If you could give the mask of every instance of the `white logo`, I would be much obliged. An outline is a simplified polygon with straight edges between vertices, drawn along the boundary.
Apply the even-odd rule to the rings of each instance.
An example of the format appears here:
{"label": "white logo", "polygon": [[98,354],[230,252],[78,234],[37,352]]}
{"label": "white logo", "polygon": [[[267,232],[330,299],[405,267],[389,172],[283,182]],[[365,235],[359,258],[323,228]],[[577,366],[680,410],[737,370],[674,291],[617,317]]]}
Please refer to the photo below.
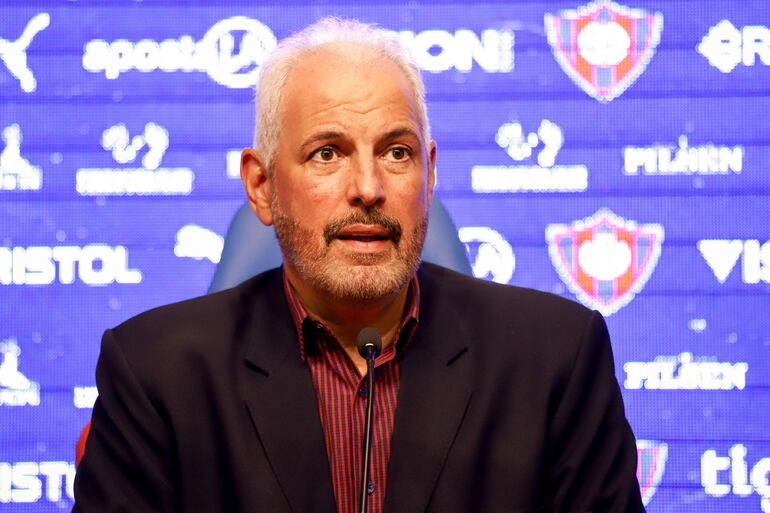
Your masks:
{"label": "white logo", "polygon": [[74,283],[76,276],[85,284],[93,286],[105,286],[113,283],[124,284],[140,284],[143,278],[140,270],[128,268],[128,250],[123,246],[112,247],[102,244],[92,244],[81,247],[73,246],[60,246],[50,247],[46,246],[22,247],[0,247],[0,285],[49,285],[58,279],[58,283],[67,285]]}
{"label": "white logo", "polygon": [[698,45],[697,51],[706,58],[712,66],[717,68],[723,73],[730,73],[741,63],[745,66],[755,66],[757,56],[764,65],[770,66],[770,28],[763,26],[745,26],[740,30],[727,20],[722,20],[711,28]]}
{"label": "white logo", "polygon": [[93,72],[104,72],[107,79],[117,79],[120,74],[132,70],[147,73],[159,70],[166,72],[205,72],[217,83],[230,88],[247,88],[255,85],[261,64],[266,56],[277,44],[275,36],[269,28],[257,20],[241,16],[236,16],[219,21],[207,31],[202,40],[196,42],[192,36],[185,35],[176,40],[168,39],[160,42],[144,39],[136,43],[123,39],[110,42],[100,39],[92,40],[85,45],[82,62],[85,70]]}
{"label": "white logo", "polygon": [[515,161],[520,162],[531,158],[535,149],[539,149],[536,159],[537,165],[495,166],[474,166],[471,172],[472,187],[475,192],[487,193],[496,192],[575,192],[584,191],[588,184],[588,171],[585,165],[555,165],[556,157],[564,142],[563,132],[559,126],[544,118],[536,132],[525,133],[522,125],[518,122],[506,123],[499,128],[495,138],[496,143]]}
{"label": "white logo", "polygon": [[28,68],[26,51],[35,35],[46,28],[50,23],[50,17],[48,13],[39,13],[32,18],[28,23],[17,40],[13,41],[7,40],[0,38],[0,58],[5,64],[11,75],[18,79],[21,89],[26,93],[33,93],[36,89],[37,83],[32,71]]}
{"label": "white logo", "polygon": [[94,405],[95,401],[98,396],[98,390],[96,386],[82,386],[73,388],[73,404],[76,408],[87,409],[92,409]]}
{"label": "white logo", "polygon": [[587,275],[597,280],[608,281],[616,279],[627,272],[632,262],[632,254],[631,249],[627,243],[618,240],[613,233],[600,232],[595,234],[593,240],[588,240],[581,245],[578,251],[578,264]]}
{"label": "white logo", "polygon": [[[701,457],[701,484],[706,494],[715,497],[723,497],[731,493],[736,496],[747,497],[754,493],[761,497],[760,503],[762,512],[770,513],[770,457],[766,457],[759,460],[750,469],[746,459],[747,455],[747,447],[742,444],[735,444],[729,450],[729,456],[718,456],[717,451],[713,449],[706,450]],[[724,474],[720,478],[720,473]]]}
{"label": "white logo", "polygon": [[59,503],[62,507],[67,506],[61,502],[67,497],[71,500],[74,500],[73,488],[76,468],[74,464],[62,461],[47,461],[43,462],[20,462],[12,463],[0,462],[0,503],[32,503],[40,501],[43,497],[50,502]]}
{"label": "white logo", "polygon": [[6,339],[0,343],[0,355],[3,359],[0,363],[0,405],[11,406],[38,406],[40,402],[40,395],[39,384],[31,381],[19,371],[19,358],[21,354],[21,350],[15,339]]}
{"label": "white logo", "polygon": [[639,175],[640,171],[645,175],[689,175],[693,174],[712,175],[740,174],[743,169],[744,146],[718,146],[710,143],[696,146],[689,146],[687,136],[681,135],[678,141],[678,146],[668,145],[656,145],[645,147],[625,146],[624,151],[624,174],[629,175]]}
{"label": "white logo", "polygon": [[474,61],[484,71],[489,73],[510,72],[514,66],[514,33],[509,30],[501,30],[487,29],[482,31],[480,36],[470,30],[460,29],[453,33],[445,30],[428,30],[417,33],[410,31],[400,31],[397,35],[402,45],[410,51],[420,70],[437,73],[453,69],[465,73],[472,71]]}
{"label": "white logo", "polygon": [[742,281],[747,284],[770,283],[770,240],[762,243],[758,240],[702,240],[697,243],[698,249],[713,272],[717,280],[721,283],[725,282],[739,261],[742,257],[741,275]]}
{"label": "white logo", "polygon": [[159,168],[161,161],[169,146],[169,134],[165,128],[150,121],[145,126],[142,134],[131,137],[126,126],[121,123],[108,128],[102,134],[101,145],[105,150],[110,152],[114,160],[120,164],[129,164],[137,160],[140,151],[147,149],[141,160],[142,167],[134,168],[81,168],[76,171],[76,186],[78,193],[85,196],[100,195],[189,195],[192,190],[194,175],[191,169],[186,167],[176,168]]}
{"label": "white logo", "polygon": [[602,22],[591,21],[578,33],[577,43],[580,54],[588,63],[594,66],[615,66],[621,63],[627,57],[631,43],[631,38],[626,30],[617,23],[602,20]]}
{"label": "white logo", "polygon": [[105,130],[102,135],[102,147],[106,150],[111,151],[114,160],[121,164],[132,163],[137,157],[138,151],[146,146],[148,150],[142,159],[143,168],[154,170],[158,168],[162,158],[169,146],[169,139],[167,130],[157,124],[150,122],[145,125],[143,135],[137,135],[131,138],[125,125],[121,123]]}
{"label": "white logo", "polygon": [[626,362],[623,367],[626,374],[624,388],[631,390],[645,389],[650,390],[729,390],[736,389],[741,390],[745,388],[748,363],[744,362],[731,363],[718,361],[714,358],[694,358],[691,353],[685,352],[677,356],[657,356],[653,362]]}
{"label": "white logo", "polygon": [[33,165],[20,155],[22,137],[21,130],[18,124],[13,124],[3,129],[2,136],[5,145],[0,155],[0,190],[40,190],[42,183],[42,175],[41,168]]}
{"label": "white logo", "polygon": [[[85,70],[92,72],[104,72],[107,79],[116,79],[123,73],[134,70],[145,73],[159,70],[163,72],[205,72],[216,82],[228,88],[247,88],[256,85],[260,67],[267,55],[277,44],[276,37],[268,27],[257,20],[240,15],[222,20],[213,25],[199,42],[189,35],[159,42],[149,39],[133,42],[123,39],[110,42],[100,39],[92,40],[85,45],[82,63]],[[423,70],[436,73],[453,69],[462,72],[471,72],[474,62],[485,72],[507,72],[513,70],[514,60],[513,50],[514,34],[508,30],[483,30],[479,35],[470,30],[462,29],[453,33],[445,30],[427,30],[422,32],[402,31],[396,33],[402,44],[411,51],[419,67]]]}
{"label": "white logo", "polygon": [[201,260],[205,258],[209,260],[213,263],[219,263],[224,245],[224,238],[211,230],[193,224],[189,224],[184,226],[177,232],[174,253],[177,257],[186,257]]}
{"label": "white logo", "polygon": [[228,178],[236,179],[240,179],[240,167],[242,150],[228,150],[226,154],[226,174]]}
{"label": "white logo", "polygon": [[459,239],[464,243],[473,262],[472,267],[474,276],[485,279],[490,279],[495,282],[506,284],[511,280],[515,267],[515,257],[512,247],[500,233],[488,227],[463,227],[458,230]]}

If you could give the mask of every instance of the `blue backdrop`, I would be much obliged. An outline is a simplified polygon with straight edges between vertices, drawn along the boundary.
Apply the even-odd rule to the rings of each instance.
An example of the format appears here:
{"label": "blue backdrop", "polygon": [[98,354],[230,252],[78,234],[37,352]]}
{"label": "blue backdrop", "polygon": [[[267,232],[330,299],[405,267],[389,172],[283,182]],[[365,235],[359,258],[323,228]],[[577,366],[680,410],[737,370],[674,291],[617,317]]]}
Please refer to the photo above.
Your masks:
{"label": "blue backdrop", "polygon": [[0,6],[0,455],[0,511],[51,512],[71,508],[75,442],[95,400],[94,371],[101,331],[151,307],[204,293],[213,274],[229,219],[245,199],[238,178],[238,151],[250,144],[253,128],[252,87],[262,59],[276,41],[326,14],[377,22],[399,34],[424,71],[434,136],[438,146],[438,193],[457,223],[477,277],[559,293],[605,313],[613,336],[617,372],[639,448],[639,477],[649,512],[770,511],[770,11],[767,1],[491,1],[483,3],[319,2],[30,1],[8,0]]}

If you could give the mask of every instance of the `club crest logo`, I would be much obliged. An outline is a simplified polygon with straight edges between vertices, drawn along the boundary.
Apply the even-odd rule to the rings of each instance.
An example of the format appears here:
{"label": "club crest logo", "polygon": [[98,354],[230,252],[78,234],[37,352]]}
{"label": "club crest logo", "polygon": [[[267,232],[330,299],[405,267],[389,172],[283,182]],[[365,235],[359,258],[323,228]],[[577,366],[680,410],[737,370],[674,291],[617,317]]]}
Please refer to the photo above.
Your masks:
{"label": "club crest logo", "polygon": [[637,440],[637,477],[640,488],[643,503],[646,507],[655,493],[664,473],[668,455],[668,447],[665,443],[649,440]]}
{"label": "club crest logo", "polygon": [[641,9],[631,9],[607,0],[599,0],[573,10],[560,11],[558,15],[545,14],[545,31],[556,60],[568,76],[590,96],[604,104],[620,96],[645,70],[659,42],[663,24],[662,14],[658,12],[651,14]]}
{"label": "club crest logo", "polygon": [[574,222],[570,225],[552,224],[547,227],[546,236],[551,260],[560,277],[572,293],[585,305],[599,311],[606,316],[614,313],[627,304],[641,291],[652,273],[660,256],[664,233],[663,227],[658,224],[639,225],[633,221],[627,221],[606,209],[601,209],[591,216]]}

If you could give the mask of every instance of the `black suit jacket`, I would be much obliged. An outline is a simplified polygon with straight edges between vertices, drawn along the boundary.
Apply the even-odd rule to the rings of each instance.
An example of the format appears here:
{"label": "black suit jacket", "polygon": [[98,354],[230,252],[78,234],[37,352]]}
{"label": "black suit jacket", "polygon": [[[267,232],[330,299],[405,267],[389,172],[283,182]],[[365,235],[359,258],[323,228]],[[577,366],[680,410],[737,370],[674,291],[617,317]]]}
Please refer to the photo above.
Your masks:
{"label": "black suit jacket", "polygon": [[[422,293],[418,328],[400,364],[401,379],[388,472],[385,508],[388,513],[484,513],[549,511],[564,512],[644,512],[636,479],[636,451],[633,435],[626,420],[605,325],[601,315],[550,294],[480,281],[425,263],[419,272]],[[308,367],[300,358],[297,337],[284,296],[280,269],[259,275],[234,289],[146,312],[105,333],[96,375],[100,395],[94,409],[91,431],[75,483],[76,513],[140,512],[333,513],[336,508],[316,398]]]}

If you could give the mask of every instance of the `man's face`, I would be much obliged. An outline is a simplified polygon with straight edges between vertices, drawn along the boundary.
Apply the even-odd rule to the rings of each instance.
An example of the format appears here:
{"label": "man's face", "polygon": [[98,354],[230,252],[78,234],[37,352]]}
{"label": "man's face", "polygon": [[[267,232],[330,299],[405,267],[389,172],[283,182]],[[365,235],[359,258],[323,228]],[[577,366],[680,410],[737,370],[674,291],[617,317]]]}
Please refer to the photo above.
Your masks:
{"label": "man's face", "polygon": [[267,182],[270,209],[259,216],[265,223],[273,223],[284,254],[286,269],[295,285],[321,295],[339,299],[378,300],[401,291],[418,265],[427,226],[427,213],[432,193],[435,143],[423,141],[416,104],[409,82],[395,63],[383,58],[360,62],[330,50],[319,50],[302,59],[290,73],[283,95],[280,113],[280,140],[274,163],[273,177]]}

